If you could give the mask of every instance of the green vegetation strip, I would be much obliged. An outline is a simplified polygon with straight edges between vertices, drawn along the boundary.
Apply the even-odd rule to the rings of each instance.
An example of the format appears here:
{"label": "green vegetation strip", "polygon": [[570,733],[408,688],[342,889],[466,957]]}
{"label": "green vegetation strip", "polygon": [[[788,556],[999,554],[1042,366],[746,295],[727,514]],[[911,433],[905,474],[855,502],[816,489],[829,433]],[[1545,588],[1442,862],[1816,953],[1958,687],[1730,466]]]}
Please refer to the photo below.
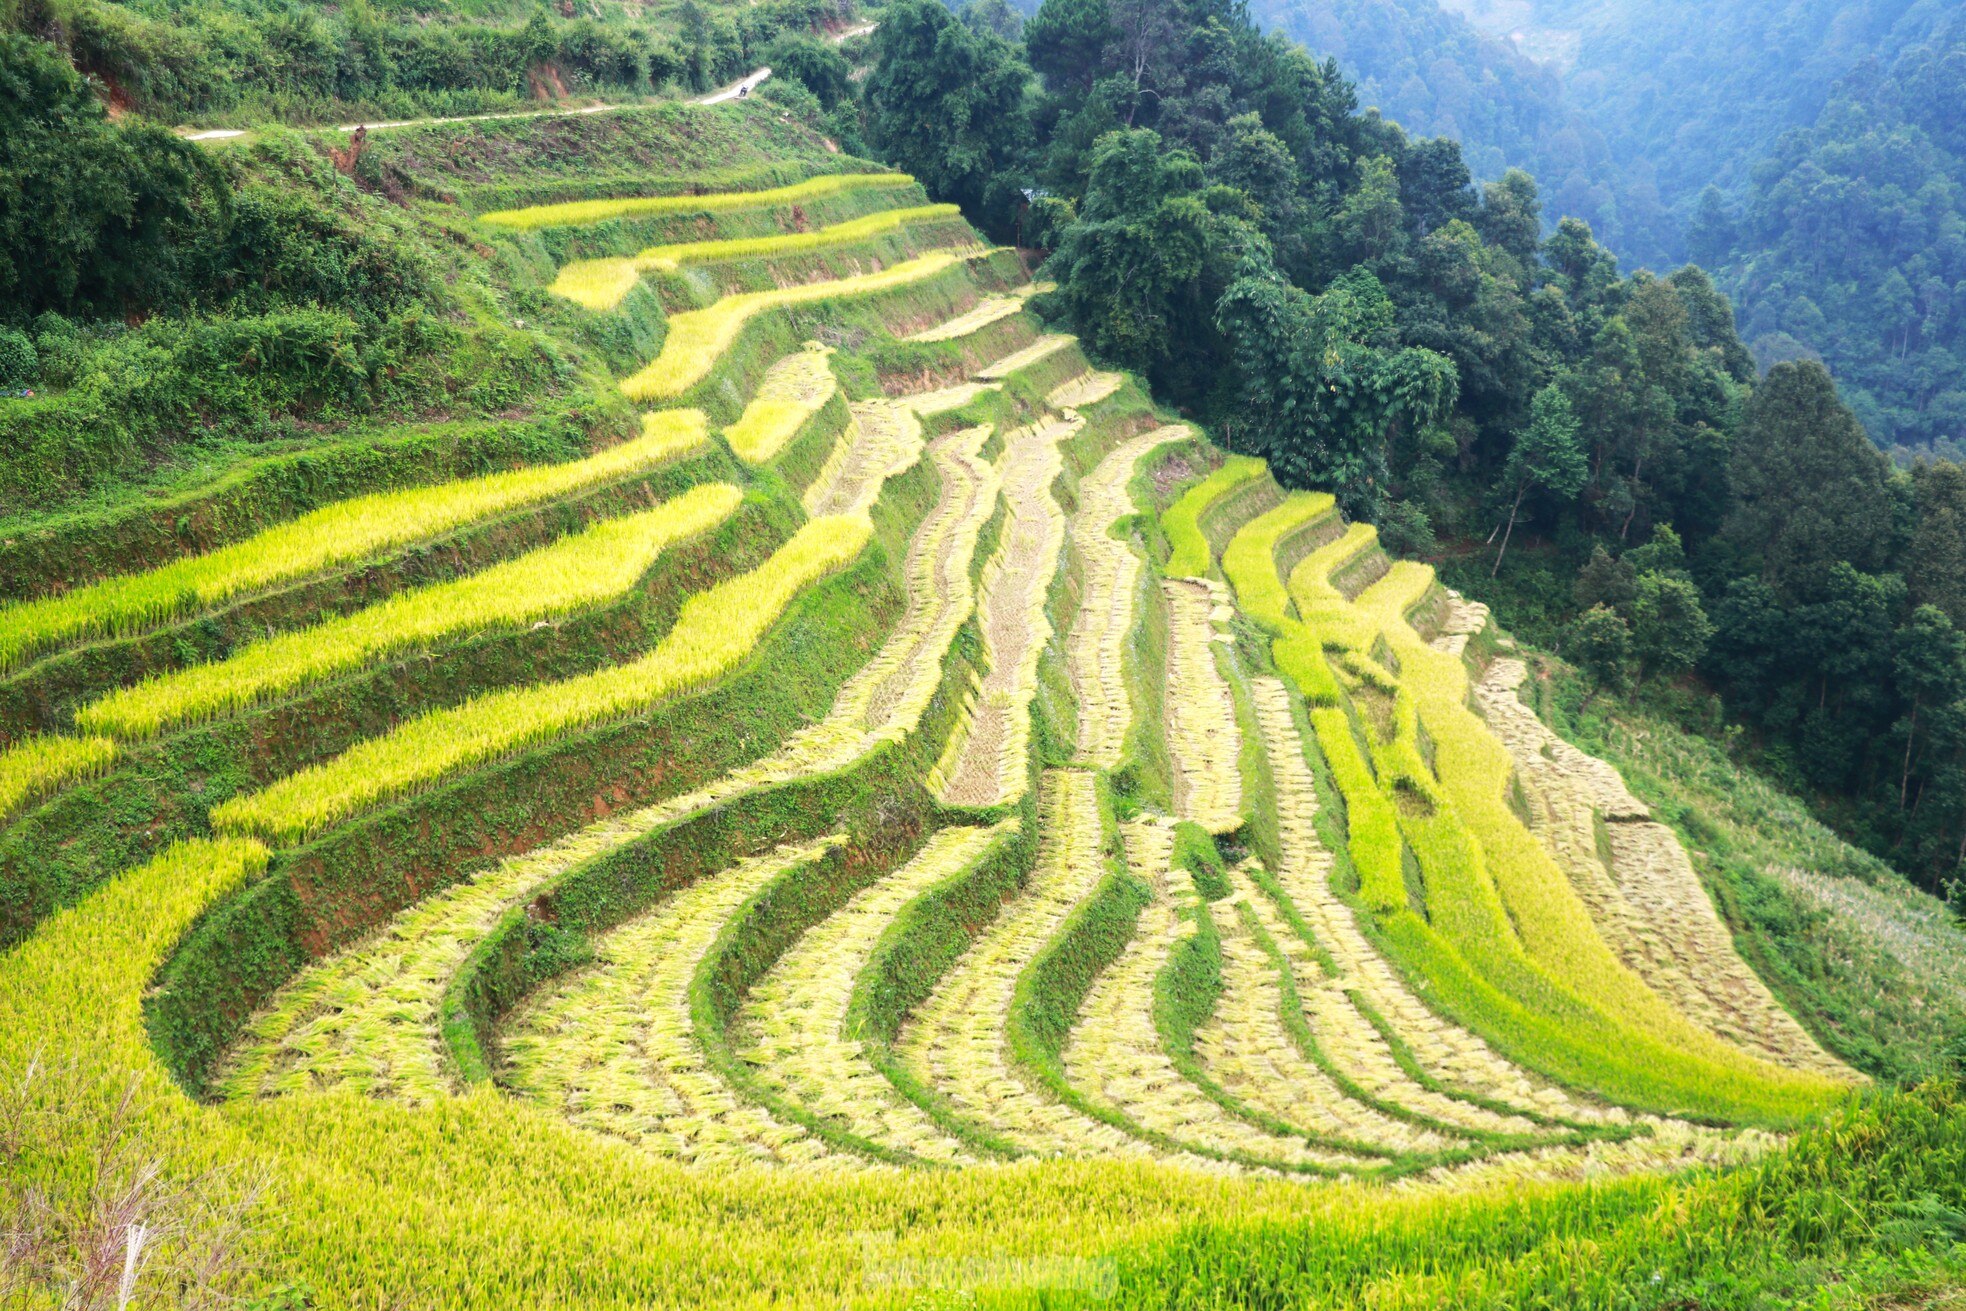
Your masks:
{"label": "green vegetation strip", "polygon": [[1228,493],[1266,472],[1268,466],[1261,460],[1244,456],[1231,456],[1225,464],[1186,492],[1161,515],[1161,523],[1169,541],[1170,551],[1165,571],[1169,577],[1204,577],[1209,573],[1214,555],[1200,525],[1202,515]]}
{"label": "green vegetation strip", "polygon": [[572,201],[490,212],[480,215],[479,222],[522,230],[598,223],[614,219],[708,212],[798,203],[849,190],[911,187],[915,179],[904,173],[822,175],[792,184],[766,190]]}
{"label": "green vegetation strip", "polygon": [[744,494],[735,485],[705,484],[644,513],[602,522],[546,548],[459,580],[397,595],[363,611],[251,645],[230,659],[165,675],[111,694],[77,713],[78,727],[126,738],[147,736],[175,724],[233,711],[415,645],[462,633],[545,622],[626,593],[668,546],[711,529],[734,513]]}
{"label": "green vegetation strip", "polygon": [[572,463],[523,469],[438,485],[381,493],[336,503],[211,553],[181,560],[144,573],[110,578],[62,595],[0,609],[0,672],[60,643],[102,635],[131,633],[262,588],[438,534],[457,526],[625,477],[692,450],[706,440],[705,416],[690,409],[650,415],[641,436]]}
{"label": "green vegetation strip", "polygon": [[665,697],[705,684],[739,664],[801,588],[848,562],[864,548],[874,531],[866,516],[836,516],[811,521],[761,567],[689,600],[668,636],[642,659],[572,680],[497,693],[413,720],[390,734],[359,745],[334,760],[297,773],[257,793],[233,799],[211,812],[214,828],[231,833],[260,832],[285,841],[301,838],[365,807],[516,748],[584,726],[636,712]]}

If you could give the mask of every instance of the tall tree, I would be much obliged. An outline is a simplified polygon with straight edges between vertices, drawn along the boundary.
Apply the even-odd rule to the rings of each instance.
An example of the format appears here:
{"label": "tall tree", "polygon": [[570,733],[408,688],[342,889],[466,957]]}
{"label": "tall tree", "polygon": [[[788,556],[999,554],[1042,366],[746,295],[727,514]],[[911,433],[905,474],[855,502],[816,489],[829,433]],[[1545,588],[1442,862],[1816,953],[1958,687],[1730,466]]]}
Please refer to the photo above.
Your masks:
{"label": "tall tree", "polygon": [[1827,371],[1814,361],[1777,364],[1758,388],[1743,417],[1730,471],[1737,502],[1726,527],[1730,537],[1757,562],[1762,578],[1786,596],[1797,597],[1832,565],[1843,561],[1862,571],[1873,571],[1883,563],[1892,519],[1885,462],[1839,397]]}
{"label": "tall tree", "polygon": [[1531,489],[1539,489],[1559,498],[1575,497],[1588,476],[1588,465],[1578,442],[1579,424],[1567,396],[1555,385],[1543,388],[1533,399],[1529,424],[1517,433],[1504,472],[1505,483],[1514,493],[1491,576],[1498,574],[1523,502]]}
{"label": "tall tree", "polygon": [[887,160],[914,174],[935,197],[956,203],[980,219],[987,183],[1011,160],[1025,133],[1024,98],[1029,72],[1012,48],[991,33],[972,34],[937,0],[901,0],[884,11],[874,38],[875,64],[863,91],[869,139]]}

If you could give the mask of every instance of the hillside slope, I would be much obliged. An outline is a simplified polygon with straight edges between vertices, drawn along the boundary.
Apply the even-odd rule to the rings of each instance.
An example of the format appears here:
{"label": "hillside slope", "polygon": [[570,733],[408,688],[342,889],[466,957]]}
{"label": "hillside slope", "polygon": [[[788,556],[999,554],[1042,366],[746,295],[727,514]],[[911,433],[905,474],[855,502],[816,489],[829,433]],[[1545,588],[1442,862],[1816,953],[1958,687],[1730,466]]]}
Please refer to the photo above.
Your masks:
{"label": "hillside slope", "polygon": [[[439,418],[412,407],[402,427],[294,426],[271,456],[196,438],[126,462],[24,509],[1,613],[0,1068],[28,1147],[0,1139],[9,1190],[45,1186],[68,1234],[100,1237],[98,1202],[131,1187],[119,1141],[167,1163],[157,1251],[130,1276],[162,1302],[181,1279],[314,1305],[904,1305],[927,1290],[1005,1302],[1519,1305],[1552,1278],[1689,1296],[1726,1271],[1742,1305],[1839,1261],[1879,1289],[1956,1272],[1938,1238],[1887,1228],[1915,1203],[1936,1234],[1966,1201],[1966,1112],[1953,1085],[1875,1092],[1859,1064],[1907,1031],[1895,1017],[1808,1008],[1707,897],[1696,862],[1600,762],[1563,748],[1512,693],[1514,646],[1487,617],[1317,493],[1286,492],[1259,461],[1227,455],[1029,311],[1033,272],[901,176],[815,146],[756,105],[382,133],[352,182],[291,136],[249,148],[295,159],[291,184],[448,261],[442,324],[522,344],[595,419],[529,445],[536,412],[483,410],[478,445],[424,440]],[[1894,964],[1940,996],[1957,987],[1905,950]],[[1920,949],[1943,955],[1960,935],[1930,925]],[[61,1247],[23,1277],[54,1288]]]}

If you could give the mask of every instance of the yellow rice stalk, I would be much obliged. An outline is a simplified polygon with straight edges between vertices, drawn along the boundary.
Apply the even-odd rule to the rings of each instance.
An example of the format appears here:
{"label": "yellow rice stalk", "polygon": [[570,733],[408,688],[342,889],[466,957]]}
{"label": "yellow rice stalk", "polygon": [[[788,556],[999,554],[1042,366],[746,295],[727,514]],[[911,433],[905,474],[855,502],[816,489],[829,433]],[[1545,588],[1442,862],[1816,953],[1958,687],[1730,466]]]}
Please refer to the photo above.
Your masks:
{"label": "yellow rice stalk", "polygon": [[795,204],[845,192],[872,189],[900,189],[912,186],[915,179],[904,173],[827,174],[766,190],[574,201],[489,212],[478,217],[481,223],[522,230],[535,230],[552,227],[588,225],[616,219],[702,213]]}
{"label": "yellow rice stalk", "polygon": [[1091,370],[1081,374],[1058,385],[1047,395],[1045,403],[1051,408],[1061,410],[1072,410],[1088,408],[1115,395],[1126,380],[1125,375],[1115,372]]}
{"label": "yellow rice stalk", "polygon": [[730,296],[705,309],[685,312],[670,318],[668,333],[657,359],[620,384],[624,394],[641,402],[655,402],[676,397],[705,378],[750,318],[769,309],[799,304],[872,295],[932,277],[956,262],[958,255],[938,250],[900,263],[879,272]]}
{"label": "yellow rice stalk", "polygon": [[335,759],[299,772],[260,791],[235,798],[213,809],[213,826],[227,833],[259,832],[287,841],[300,839],[365,808],[520,748],[612,719],[639,713],[662,699],[698,688],[737,667],[800,590],[856,557],[872,535],[872,523],[863,515],[812,520],[760,567],[689,599],[671,631],[651,653],[634,662],[560,682],[493,693],[410,721],[390,733],[355,746]]}
{"label": "yellow rice stalk", "polygon": [[811,1111],[868,1140],[947,1164],[971,1163],[972,1154],[897,1090],[864,1056],[860,1042],[849,1039],[843,1028],[857,979],[892,920],[917,896],[975,863],[1016,827],[1014,819],[992,827],[954,826],[938,830],[908,862],[853,897],[844,907],[805,932],[752,990],[744,1011],[745,1029],[754,1039],[743,1056],[765,1082]]}
{"label": "yellow rice stalk", "polygon": [[1041,842],[1037,861],[1021,896],[1007,906],[945,974],[901,1034],[900,1053],[913,1074],[942,1095],[959,1115],[992,1130],[1026,1150],[1041,1155],[1146,1156],[1150,1147],[1119,1129],[1090,1118],[1027,1085],[1010,1055],[1004,1024],[1020,974],[1104,875],[1103,838],[1094,775],[1085,770],[1048,770],[1040,785]]}
{"label": "yellow rice stalk", "polygon": [[1006,438],[1004,488],[1009,514],[999,548],[984,571],[979,605],[988,672],[927,782],[947,805],[988,806],[1013,802],[1023,794],[1030,735],[1029,703],[1035,692],[1038,661],[1052,633],[1044,605],[1065,539],[1065,516],[1050,491],[1063,465],[1058,443],[1073,434],[1077,423],[1054,421],[1017,430]]}
{"label": "yellow rice stalk", "polygon": [[505,1044],[516,1091],[554,1107],[580,1127],[622,1138],[658,1155],[703,1165],[776,1164],[851,1170],[865,1164],[854,1157],[831,1154],[821,1141],[746,1101],[710,1068],[695,1038],[689,990],[698,966],[731,916],[776,876],[816,860],[846,838],[837,836],[819,842],[779,848],[688,884],[647,913],[605,935],[597,944],[598,966],[554,981],[524,1008],[509,1028]]}
{"label": "yellow rice stalk", "polygon": [[899,402],[906,405],[920,415],[925,417],[960,409],[986,392],[1001,390],[1001,384],[965,382],[929,392],[911,394],[898,398]]}
{"label": "yellow rice stalk", "polygon": [[985,296],[969,310],[951,319],[907,336],[905,340],[916,342],[935,342],[952,340],[969,335],[989,325],[1020,311],[1030,296],[1041,290],[1050,289],[1054,284],[1032,284],[1003,295]]}
{"label": "yellow rice stalk", "polygon": [[[1415,997],[1358,926],[1353,910],[1330,887],[1332,858],[1316,831],[1317,793],[1291,707],[1289,691],[1279,679],[1261,678],[1251,682],[1258,725],[1275,790],[1281,852],[1276,877],[1280,887],[1341,971],[1331,980],[1305,955],[1294,971],[1312,1028],[1333,1060],[1358,1083],[1381,1090],[1381,1096],[1444,1123],[1508,1133],[1533,1132],[1533,1122],[1494,1113],[1427,1090],[1406,1077],[1378,1034],[1345,994],[1357,990],[1388,1023],[1428,1073],[1446,1085],[1537,1112],[1574,1119],[1627,1119],[1621,1111],[1599,1111],[1578,1103],[1498,1056],[1476,1036],[1444,1021]],[[1248,899],[1275,940],[1286,944],[1292,931],[1263,896]]]}
{"label": "yellow rice stalk", "polygon": [[[1717,1036],[1777,1064],[1848,1078],[1848,1068],[1825,1052],[1779,1003],[1742,959],[1683,847],[1669,828],[1655,821],[1611,766],[1578,750],[1552,732],[1516,694],[1528,671],[1518,657],[1494,658],[1473,691],[1483,718],[1511,755],[1535,808],[1533,830],[1570,879],[1603,936],[1624,963],[1678,1009]],[[1435,640],[1435,648],[1451,651],[1452,636]],[[1600,855],[1600,831],[1609,860]]]}
{"label": "yellow rice stalk", "polygon": [[[1245,869],[1230,871],[1232,896],[1216,904],[1214,919],[1220,939],[1223,990],[1215,1013],[1195,1032],[1195,1050],[1206,1073],[1243,1102],[1287,1124],[1406,1154],[1465,1148],[1468,1140],[1396,1118],[1348,1096],[1325,1071],[1298,1050],[1282,1016],[1287,1002],[1272,958],[1245,923],[1242,908],[1247,905],[1286,958],[1299,988],[1322,977],[1310,947],[1292,933],[1265,896],[1252,885]],[[1378,1096],[1397,1103],[1418,1090],[1382,1048],[1364,1051],[1359,1043],[1359,1017],[1353,1013],[1349,1024],[1323,1025],[1315,1011],[1327,1005],[1328,997],[1314,996],[1310,1025],[1325,1051],[1342,1053],[1341,1067],[1362,1077],[1370,1073]]]}
{"label": "yellow rice stalk", "polygon": [[613,309],[643,275],[652,272],[673,272],[686,265],[735,260],[779,258],[853,245],[911,224],[953,220],[959,217],[959,208],[951,203],[879,211],[813,231],[653,246],[632,257],[575,261],[563,267],[549,291],[596,311]]}
{"label": "yellow rice stalk", "polygon": [[1062,1056],[1067,1078],[1096,1102],[1106,1103],[1146,1129],[1219,1153],[1238,1153],[1282,1164],[1343,1168],[1359,1164],[1358,1159],[1271,1134],[1228,1111],[1181,1075],[1161,1044],[1155,1021],[1155,981],[1177,945],[1195,932],[1198,897],[1186,870],[1172,865],[1173,831],[1171,824],[1144,820],[1126,824],[1123,833],[1129,867],[1156,889],[1155,900],[1142,910],[1134,934],[1121,953],[1094,981]]}
{"label": "yellow rice stalk", "polygon": [[814,516],[865,513],[870,511],[886,481],[917,464],[923,448],[923,429],[919,416],[904,405],[884,399],[852,402],[850,421],[836,441],[829,458],[802,495],[807,513]]}
{"label": "yellow rice stalk", "polygon": [[552,545],[463,579],[398,594],[364,610],[247,646],[224,660],[163,675],[111,694],[82,709],[75,718],[79,727],[127,738],[150,736],[168,727],[234,712],[423,643],[465,633],[550,621],[626,594],[666,548],[715,527],[736,510],[744,494],[732,484],[710,484],[692,489],[662,505],[640,513],[595,524]]}
{"label": "yellow rice stalk", "polygon": [[73,781],[106,770],[117,754],[115,742],[103,737],[31,736],[0,752],[0,820],[33,796],[43,795]]}
{"label": "yellow rice stalk", "polygon": [[0,671],[59,643],[105,634],[130,634],[254,591],[456,529],[468,523],[568,495],[647,470],[699,447],[707,438],[704,415],[691,409],[648,416],[641,436],[573,462],[527,468],[442,484],[374,494],[335,503],[211,553],[179,560],[147,572],[110,578],[60,595],[0,608]]}
{"label": "yellow rice stalk", "polygon": [[1242,788],[1238,764],[1242,740],[1232,691],[1217,662],[1216,646],[1226,640],[1218,636],[1212,614],[1219,598],[1211,585],[1198,580],[1168,579],[1161,582],[1169,613],[1164,735],[1173,769],[1172,791],[1175,814],[1217,834],[1231,832],[1242,825]]}
{"label": "yellow rice stalk", "polygon": [[1076,343],[1077,338],[1068,334],[1047,334],[1031,344],[988,365],[976,373],[976,378],[985,381],[999,381],[1039,362],[1053,354]]}
{"label": "yellow rice stalk", "polygon": [[1113,537],[1111,530],[1121,518],[1134,512],[1129,486],[1136,463],[1152,449],[1189,433],[1184,424],[1156,429],[1133,438],[1109,453],[1079,487],[1079,510],[1070,528],[1073,550],[1082,570],[1082,593],[1066,642],[1067,668],[1079,709],[1077,761],[1097,769],[1117,768],[1134,715],[1125,674],[1142,564],[1130,538]]}
{"label": "yellow rice stalk", "polygon": [[757,466],[770,462],[839,389],[827,360],[831,349],[813,341],[804,348],[781,359],[767,371],[757,393],[736,423],[725,429],[724,436],[736,455],[748,465]]}
{"label": "yellow rice stalk", "polygon": [[1790,1071],[1755,1058],[1697,1026],[1622,964],[1608,947],[1569,881],[1509,805],[1504,792],[1513,771],[1507,750],[1468,706],[1468,675],[1464,662],[1428,646],[1406,621],[1406,615],[1427,596],[1434,584],[1433,570],[1416,562],[1401,561],[1356,600],[1357,609],[1379,627],[1400,663],[1400,687],[1433,739],[1440,798],[1478,846],[1481,866],[1469,874],[1487,880],[1506,907],[1507,920],[1528,959],[1639,1042],[1671,1054],[1686,1067],[1697,1068],[1716,1092],[1793,1105],[1833,1096],[1846,1086],[1842,1081]]}
{"label": "yellow rice stalk", "polygon": [[796,734],[778,750],[688,793],[605,818],[425,899],[398,914],[386,930],[345,952],[310,966],[253,1025],[239,1048],[224,1088],[229,1096],[254,1098],[339,1087],[423,1103],[449,1089],[437,1023],[445,989],[472,949],[510,909],[568,870],[669,824],[763,786],[846,767],[882,742],[896,741],[914,730],[941,682],[942,660],[974,604],[970,567],[980,531],[997,501],[997,473],[977,453],[989,430],[982,427],[940,438],[931,450],[944,490],[911,546],[908,564],[908,611],[878,654],[843,687],[826,719]]}
{"label": "yellow rice stalk", "polygon": [[561,268],[549,290],[554,294],[594,312],[605,312],[618,306],[641,281],[642,271],[632,257],[577,260]]}

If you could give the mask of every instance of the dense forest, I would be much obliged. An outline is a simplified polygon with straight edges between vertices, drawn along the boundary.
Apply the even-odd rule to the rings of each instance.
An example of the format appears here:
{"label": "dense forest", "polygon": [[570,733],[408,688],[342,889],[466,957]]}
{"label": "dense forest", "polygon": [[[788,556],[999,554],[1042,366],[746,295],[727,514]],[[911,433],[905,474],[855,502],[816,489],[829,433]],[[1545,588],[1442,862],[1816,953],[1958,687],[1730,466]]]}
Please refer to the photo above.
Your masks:
{"label": "dense forest", "polygon": [[1762,362],[1816,356],[1830,365],[1845,399],[1878,442],[1958,458],[1966,451],[1966,22],[1940,41],[1907,49],[1887,66],[1871,60],[1843,80],[1813,125],[1784,134],[1773,153],[1756,163],[1748,193],[1735,205],[1716,187],[1704,192],[1688,236],[1695,256],[1718,271],[1740,309],[1743,335]]}
{"label": "dense forest", "polygon": [[1739,0],[1721,5],[1409,0],[1296,0],[1255,6],[1259,20],[1338,58],[1367,104],[1418,131],[1457,137],[1477,178],[1496,178],[1511,164],[1536,174],[1552,215],[1579,216],[1628,267],[1670,268],[1691,258],[1708,268],[1741,309],[1742,333],[1762,368],[1783,359],[1821,358],[1869,433],[1884,448],[1954,450],[1962,429],[1952,388],[1960,173],[1956,146],[1930,125],[1960,121],[1954,56],[1966,34],[1954,7],[1904,0],[1832,6]]}

